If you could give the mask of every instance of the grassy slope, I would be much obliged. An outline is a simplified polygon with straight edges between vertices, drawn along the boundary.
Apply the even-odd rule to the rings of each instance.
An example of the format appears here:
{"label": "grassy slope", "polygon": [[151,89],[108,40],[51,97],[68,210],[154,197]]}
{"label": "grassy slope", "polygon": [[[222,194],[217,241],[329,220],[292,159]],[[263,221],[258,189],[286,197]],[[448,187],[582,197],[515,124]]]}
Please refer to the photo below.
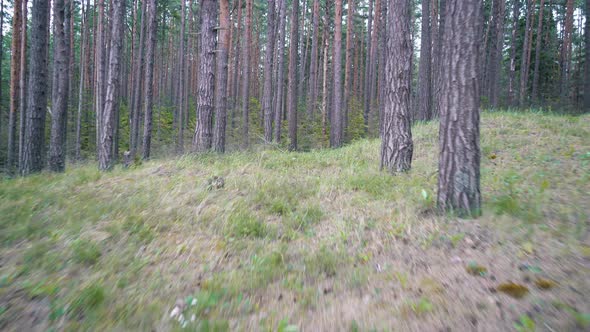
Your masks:
{"label": "grassy slope", "polygon": [[[582,328],[588,323],[590,282],[588,278],[590,262],[590,117],[561,117],[535,114],[487,113],[482,120],[482,189],[484,197],[484,216],[475,222],[431,214],[436,184],[437,127],[431,124],[414,127],[415,159],[411,173],[395,177],[378,171],[378,140],[356,142],[342,149],[299,153],[277,151],[191,156],[174,160],[149,162],[132,170],[117,169],[108,174],[99,174],[94,165],[75,167],[63,175],[45,174],[0,182],[0,329],[58,328],[83,329],[178,329],[181,325],[168,317],[178,298],[198,303],[184,309],[185,318],[196,317],[189,327],[231,329],[286,329],[290,323],[304,330],[400,327],[419,331],[426,327],[460,330],[476,325],[483,330],[513,329],[515,325],[530,325],[557,330]],[[499,283],[511,280],[525,284],[531,291],[525,299],[516,300],[493,290]],[[540,276],[557,281],[557,287],[543,292],[532,283]],[[468,275],[464,266],[475,263],[485,267],[488,273],[479,277]],[[225,181],[224,189],[208,188],[207,179],[221,175]]]}

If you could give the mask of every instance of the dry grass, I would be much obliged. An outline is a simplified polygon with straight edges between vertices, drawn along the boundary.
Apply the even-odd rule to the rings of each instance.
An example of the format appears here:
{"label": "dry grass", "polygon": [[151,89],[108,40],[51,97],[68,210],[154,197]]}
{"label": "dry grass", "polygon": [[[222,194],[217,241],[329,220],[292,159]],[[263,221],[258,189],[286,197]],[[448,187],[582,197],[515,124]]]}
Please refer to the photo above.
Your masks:
{"label": "dry grass", "polygon": [[[175,160],[149,162],[130,170],[118,169],[103,175],[91,165],[72,168],[64,175],[45,174],[0,182],[0,330],[150,330],[180,330],[184,325],[168,317],[179,301],[188,329],[205,330],[373,330],[508,330],[533,325],[542,330],[572,330],[589,328],[590,256],[590,117],[565,117],[537,114],[485,113],[482,126],[484,216],[475,221],[431,214],[435,198],[437,125],[417,125],[414,130],[416,152],[412,172],[394,177],[378,171],[378,141],[358,141],[342,149],[294,153],[273,150],[215,155],[186,156]],[[495,291],[499,284],[510,281],[525,285],[531,292],[520,300]],[[535,288],[538,277],[557,282],[555,287],[545,290]],[[487,270],[481,277],[466,272],[468,264],[478,264]],[[226,185],[220,189],[210,188],[209,179],[222,176]]]}

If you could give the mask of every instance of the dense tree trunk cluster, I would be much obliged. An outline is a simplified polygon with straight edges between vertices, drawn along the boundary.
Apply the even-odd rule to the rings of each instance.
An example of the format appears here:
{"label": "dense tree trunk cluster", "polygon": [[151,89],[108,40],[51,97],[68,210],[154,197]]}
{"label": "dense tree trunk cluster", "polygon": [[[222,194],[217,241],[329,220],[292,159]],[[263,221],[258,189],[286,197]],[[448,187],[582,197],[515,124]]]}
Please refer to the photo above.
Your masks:
{"label": "dense tree trunk cluster", "polygon": [[[337,148],[359,138],[381,136],[381,167],[392,173],[410,171],[413,152],[412,121],[440,121],[439,208],[477,216],[481,208],[479,188],[479,109],[546,107],[572,113],[590,112],[589,1],[505,0],[427,0],[415,2],[404,0],[267,0],[182,0],[178,3],[149,0],[31,0],[0,1],[0,161],[8,174],[31,174],[45,169],[63,173],[68,162],[96,158],[101,171],[114,167],[123,149],[130,160],[185,153],[185,141],[192,141],[191,153],[217,152],[270,144],[294,150],[329,147]],[[5,18],[10,20],[10,34],[6,34]],[[413,49],[419,37],[419,50]]]}

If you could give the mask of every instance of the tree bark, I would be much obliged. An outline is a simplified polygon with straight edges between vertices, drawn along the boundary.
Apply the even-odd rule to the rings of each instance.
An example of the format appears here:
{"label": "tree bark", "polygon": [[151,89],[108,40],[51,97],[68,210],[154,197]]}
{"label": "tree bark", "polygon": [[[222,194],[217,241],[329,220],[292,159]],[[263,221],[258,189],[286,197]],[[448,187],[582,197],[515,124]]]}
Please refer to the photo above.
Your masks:
{"label": "tree bark", "polygon": [[274,138],[277,143],[281,141],[281,132],[283,108],[284,80],[284,51],[286,28],[286,0],[280,0],[280,6],[279,17],[280,23],[277,51],[278,65],[276,85],[277,91],[276,103],[274,110]]}
{"label": "tree bark", "polygon": [[70,50],[69,39],[70,17],[70,7],[69,0],[53,0],[54,48],[54,65],[53,72],[55,85],[53,87],[54,90],[52,104],[51,130],[49,160],[49,169],[54,172],[63,172],[65,169],[66,147],[66,134],[69,88],[69,54]]}
{"label": "tree bark", "polygon": [[408,171],[411,167],[413,147],[411,128],[410,98],[411,92],[411,72],[412,42],[410,30],[411,4],[410,0],[391,0],[388,10],[388,18],[387,27],[388,31],[385,73],[384,102],[382,106],[383,120],[383,128],[381,152],[381,170],[385,169],[392,174]]}
{"label": "tree bark", "polygon": [[289,53],[289,66],[288,81],[287,102],[287,106],[289,133],[289,150],[293,151],[297,149],[297,81],[298,45],[299,38],[298,34],[299,30],[299,0],[293,0],[292,14],[291,19],[290,44]]}
{"label": "tree bark", "polygon": [[452,210],[462,216],[478,217],[481,213],[480,174],[480,132],[479,128],[480,96],[480,76],[479,67],[481,54],[479,45],[482,20],[482,2],[478,0],[448,0],[446,4],[446,16],[442,55],[442,83],[441,98],[439,99],[441,115],[439,141],[440,150],[439,159],[438,196],[437,201],[439,210],[447,212]]}
{"label": "tree bark", "polygon": [[97,9],[98,7],[97,24],[95,42],[95,93],[94,97],[95,101],[96,117],[96,131],[97,155],[100,155],[100,143],[102,136],[102,131],[104,127],[102,121],[103,118],[102,113],[104,110],[103,96],[105,87],[105,64],[107,55],[106,50],[105,38],[106,34],[104,24],[105,9],[104,0],[98,0]]}
{"label": "tree bark", "polygon": [[125,0],[111,0],[112,11],[111,34],[111,45],[109,54],[108,73],[104,109],[101,113],[102,118],[101,121],[102,127],[99,144],[99,153],[98,158],[100,170],[107,170],[111,169],[113,165],[112,150],[114,131],[114,122],[118,104],[116,99],[120,88],[121,55],[122,51],[124,18],[125,12]]}
{"label": "tree bark", "polygon": [[10,75],[10,101],[9,110],[8,133],[8,138],[7,157],[6,168],[10,174],[16,165],[17,152],[16,139],[16,135],[17,129],[16,122],[19,112],[22,118],[25,110],[19,109],[20,77],[21,77],[21,43],[23,43],[22,34],[23,23],[22,0],[15,0],[14,4],[12,24],[12,37],[11,52]]}
{"label": "tree bark", "polygon": [[87,0],[86,10],[84,10],[84,4],[85,3],[81,2],[81,13],[82,21],[81,26],[82,34],[80,58],[80,75],[78,99],[76,126],[75,155],[75,160],[81,160],[81,135],[82,113],[82,109],[84,104],[85,98],[85,79],[86,72],[83,67],[83,63],[87,53],[86,45],[88,38],[88,19],[87,14],[90,9],[90,0]]}
{"label": "tree bark", "polygon": [[20,112],[19,127],[19,152],[18,156],[19,160],[19,171],[22,171],[24,163],[24,152],[26,128],[27,92],[28,91],[27,82],[27,16],[28,9],[27,0],[23,0],[21,4],[22,8],[23,17],[21,31],[20,69],[19,88],[19,108]]}
{"label": "tree bark", "polygon": [[45,152],[45,125],[47,105],[48,89],[47,85],[48,79],[48,43],[49,17],[50,9],[48,0],[33,0],[32,14],[30,60],[30,71],[28,89],[29,89],[26,116],[26,131],[24,137],[23,162],[21,173],[24,175],[39,172],[43,169]]}
{"label": "tree bark", "polygon": [[144,105],[145,109],[144,114],[143,151],[142,157],[145,161],[150,158],[151,150],[151,145],[153,114],[153,96],[154,74],[154,61],[156,45],[157,20],[156,22],[157,11],[156,0],[149,0],[148,6],[147,29],[147,43],[145,72],[144,93]]}
{"label": "tree bark", "polygon": [[[230,25],[229,0],[220,0],[220,11],[219,17],[220,25],[218,41],[218,48],[216,64],[216,79],[217,77],[215,92],[215,124],[213,140],[213,150],[219,153],[225,152],[225,133],[226,129],[227,107],[228,55],[230,47]],[[271,9],[274,13],[274,8]]]}
{"label": "tree bark", "polygon": [[274,58],[273,60],[275,36],[274,38],[275,27],[274,29],[275,21],[275,0],[269,0],[268,5],[269,9],[268,13],[267,42],[265,53],[264,78],[264,87],[262,104],[264,117],[264,137],[267,144],[271,142],[273,133],[272,128],[273,119],[272,108],[272,101],[273,89],[272,87]]}
{"label": "tree bark", "polygon": [[432,103],[431,86],[432,79],[431,70],[431,36],[430,13],[430,0],[426,0],[422,2],[421,47],[418,79],[419,79],[418,89],[416,97],[417,99],[417,113],[416,119],[422,121],[432,120],[432,111],[431,107]]}
{"label": "tree bark", "polygon": [[334,75],[334,89],[332,110],[331,117],[330,140],[330,146],[333,148],[338,148],[342,146],[343,142],[343,126],[342,97],[342,83],[341,66],[342,56],[341,52],[342,46],[342,0],[335,0],[334,32],[334,51],[333,55]]}
{"label": "tree bark", "polygon": [[202,0],[201,5],[201,31],[200,29],[201,41],[199,71],[199,77],[197,97],[197,120],[193,143],[193,152],[205,152],[210,150],[212,146],[213,130],[212,129],[213,122],[214,82],[215,74],[214,69],[216,41],[216,35],[215,31],[216,23],[216,1],[208,0]]}

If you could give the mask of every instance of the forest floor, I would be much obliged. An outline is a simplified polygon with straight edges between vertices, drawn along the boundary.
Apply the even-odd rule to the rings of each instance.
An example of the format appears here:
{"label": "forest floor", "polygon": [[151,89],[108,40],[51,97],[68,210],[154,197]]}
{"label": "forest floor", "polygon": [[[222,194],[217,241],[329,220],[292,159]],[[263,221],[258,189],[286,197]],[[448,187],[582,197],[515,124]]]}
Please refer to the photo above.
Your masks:
{"label": "forest floor", "polygon": [[234,153],[222,156],[211,154],[148,162],[129,169],[118,168],[104,175],[92,164],[70,167],[65,174],[48,174],[0,181],[0,331],[171,330],[346,331],[386,330],[411,331],[569,331],[590,329],[590,118],[527,113],[484,113],[482,120],[482,169],[483,217],[473,221],[434,214],[437,158],[437,124],[414,126],[415,159],[410,173],[395,177],[379,171],[379,140],[361,140],[341,149],[296,153],[274,150]]}

